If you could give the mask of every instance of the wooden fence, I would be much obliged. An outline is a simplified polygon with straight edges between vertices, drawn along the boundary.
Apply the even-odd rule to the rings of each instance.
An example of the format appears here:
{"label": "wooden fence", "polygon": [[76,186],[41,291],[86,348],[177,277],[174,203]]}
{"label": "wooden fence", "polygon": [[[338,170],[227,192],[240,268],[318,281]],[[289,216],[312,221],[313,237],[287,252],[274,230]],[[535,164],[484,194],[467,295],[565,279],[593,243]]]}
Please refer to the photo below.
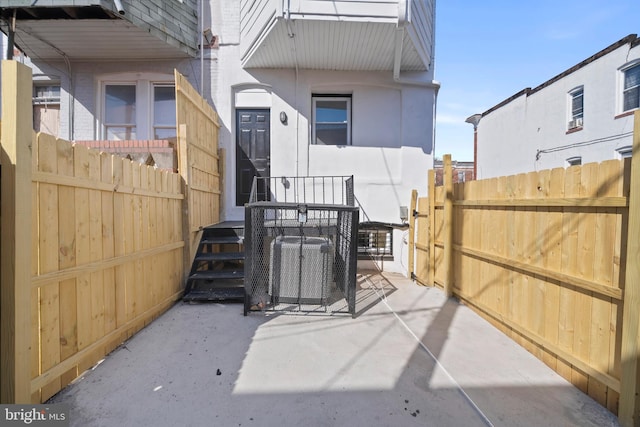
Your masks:
{"label": "wooden fence", "polygon": [[433,172],[429,176],[429,196],[417,199],[415,266],[410,272],[419,283],[441,286],[450,295],[455,295],[577,387],[618,415],[624,426],[638,424],[639,360],[638,320],[640,279],[640,137],[640,113],[636,111],[633,162],[617,160],[452,185],[449,156],[445,156],[445,185],[434,187]]}
{"label": "wooden fence", "polygon": [[[31,97],[32,85],[30,69],[13,61],[3,61],[2,68],[2,206],[0,331],[1,337],[0,402],[5,403],[34,403],[46,400],[134,333],[149,323],[178,299],[184,288],[185,254],[189,252],[190,236],[183,231],[196,229],[217,219],[217,210],[207,217],[203,211],[207,208],[218,209],[218,204],[203,205],[197,215],[187,215],[184,204],[186,193],[194,200],[193,191],[203,192],[204,188],[186,185],[179,174],[159,170],[32,131]],[[186,157],[183,163],[199,167],[201,173],[217,174],[217,164],[201,164]],[[198,155],[190,147],[205,136],[180,140],[182,150],[189,156]],[[219,195],[217,184],[209,182],[210,192]],[[181,126],[183,134],[191,135],[188,124]]]}
{"label": "wooden fence", "polygon": [[217,114],[209,104],[202,98],[198,94],[184,76],[175,71],[176,100],[177,112],[178,140],[178,169],[186,188],[184,209],[186,213],[184,226],[185,240],[188,244],[185,256],[185,261],[189,266],[193,260],[199,240],[199,233],[202,227],[218,223],[220,218],[221,198],[221,177],[219,165],[219,159],[225,157],[218,154],[218,146],[219,123]]}

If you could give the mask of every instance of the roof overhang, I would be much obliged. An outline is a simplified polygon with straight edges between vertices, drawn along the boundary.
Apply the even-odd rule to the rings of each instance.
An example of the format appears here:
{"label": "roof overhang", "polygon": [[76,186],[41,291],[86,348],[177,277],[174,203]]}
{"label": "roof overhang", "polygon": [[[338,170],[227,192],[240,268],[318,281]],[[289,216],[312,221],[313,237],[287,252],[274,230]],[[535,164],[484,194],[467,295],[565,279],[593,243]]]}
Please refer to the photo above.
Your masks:
{"label": "roof overhang", "polygon": [[6,21],[2,27],[2,32],[9,33],[9,28],[6,22],[11,22],[14,11],[16,12],[15,45],[33,59],[55,60],[65,57],[72,60],[89,60],[116,59],[120,60],[184,58],[193,57],[197,54],[196,30],[182,31],[180,37],[175,37],[169,32],[135,19],[134,16],[121,15],[112,10],[97,5],[78,7],[2,8],[2,14]]}
{"label": "roof overhang", "polygon": [[[396,52],[396,38],[397,22],[359,22],[301,19],[288,22],[283,18],[275,16],[271,23],[254,42],[242,59],[244,68],[293,68],[297,66],[304,69],[339,70],[389,71],[394,69],[394,63]],[[404,35],[400,70],[405,71],[424,71],[429,69],[428,58],[425,62],[425,55],[421,55],[409,35],[406,31]]]}

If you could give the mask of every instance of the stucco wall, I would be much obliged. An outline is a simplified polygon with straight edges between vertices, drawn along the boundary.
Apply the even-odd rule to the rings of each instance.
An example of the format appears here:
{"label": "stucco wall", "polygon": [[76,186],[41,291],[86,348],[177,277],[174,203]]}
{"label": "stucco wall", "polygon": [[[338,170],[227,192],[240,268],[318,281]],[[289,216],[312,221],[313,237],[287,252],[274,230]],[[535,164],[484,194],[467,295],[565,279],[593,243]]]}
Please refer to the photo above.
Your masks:
{"label": "stucco wall", "polygon": [[[617,158],[616,149],[630,145],[633,128],[633,116],[615,117],[621,113],[621,93],[622,75],[620,67],[640,58],[640,45],[632,48],[627,44],[528,96],[524,94],[509,103],[483,116],[478,126],[478,175],[479,179],[565,166],[568,158],[581,155],[583,164]],[[570,107],[568,94],[572,89],[584,85],[584,122],[582,130],[567,133]]]}

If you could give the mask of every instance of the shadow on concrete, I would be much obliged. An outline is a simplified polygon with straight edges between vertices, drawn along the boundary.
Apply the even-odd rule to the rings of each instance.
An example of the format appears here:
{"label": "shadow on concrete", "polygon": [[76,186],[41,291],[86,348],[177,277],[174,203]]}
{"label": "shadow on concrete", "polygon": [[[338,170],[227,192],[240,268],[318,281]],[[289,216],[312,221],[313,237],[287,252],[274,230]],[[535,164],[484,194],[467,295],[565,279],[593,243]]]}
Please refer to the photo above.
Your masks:
{"label": "shadow on concrete", "polygon": [[[385,275],[366,279],[362,289],[375,293],[379,303],[361,299],[367,308],[359,317],[266,313],[257,313],[244,317],[240,305],[179,303],[109,356],[104,362],[50,400],[71,405],[71,426],[183,425],[188,426],[297,426],[404,426],[545,425],[616,426],[615,417],[464,306],[446,298],[438,289],[419,287],[401,276]],[[378,283],[392,283],[392,292],[386,292]]]}

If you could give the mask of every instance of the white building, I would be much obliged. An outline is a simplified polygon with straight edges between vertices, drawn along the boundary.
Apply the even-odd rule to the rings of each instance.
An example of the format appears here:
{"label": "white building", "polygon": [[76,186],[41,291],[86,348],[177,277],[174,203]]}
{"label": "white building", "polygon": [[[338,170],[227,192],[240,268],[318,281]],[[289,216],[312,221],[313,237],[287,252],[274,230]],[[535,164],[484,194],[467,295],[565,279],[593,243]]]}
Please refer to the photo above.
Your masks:
{"label": "white building", "polygon": [[633,124],[633,112],[640,107],[640,39],[633,33],[533,89],[526,88],[483,113],[477,127],[477,173],[479,179],[508,175],[584,163],[596,162],[628,156],[632,142]]}
{"label": "white building", "polygon": [[[43,127],[56,130],[60,137],[71,140],[168,139],[175,137],[175,117],[171,117],[173,69],[178,69],[215,106],[221,120],[220,146],[226,149],[223,220],[242,220],[252,175],[277,176],[354,175],[356,201],[361,207],[361,221],[395,224],[402,223],[401,208],[408,206],[412,188],[426,194],[425,171],[432,167],[434,117],[437,89],[433,70],[435,0],[360,1],[276,0],[197,0],[48,1],[46,6],[12,6],[17,2],[0,0],[3,17],[17,16],[15,43],[28,54],[34,70],[36,104],[48,105],[40,120]],[[405,272],[407,249],[402,229],[397,229],[389,234],[387,255],[393,255],[393,263],[385,262],[385,268]],[[243,134],[252,140],[254,150],[242,160]]]}

